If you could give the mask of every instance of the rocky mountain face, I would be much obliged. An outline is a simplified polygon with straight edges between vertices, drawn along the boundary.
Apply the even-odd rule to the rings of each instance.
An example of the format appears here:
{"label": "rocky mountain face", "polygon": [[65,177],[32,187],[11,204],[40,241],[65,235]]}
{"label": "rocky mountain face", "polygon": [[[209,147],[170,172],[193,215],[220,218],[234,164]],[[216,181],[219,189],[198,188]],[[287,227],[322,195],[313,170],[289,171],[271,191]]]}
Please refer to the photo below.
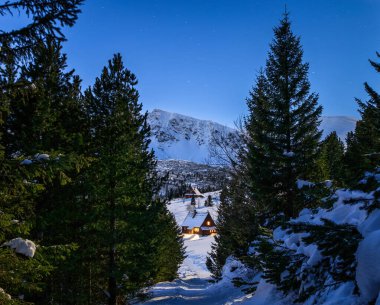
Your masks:
{"label": "rocky mountain face", "polygon": [[209,148],[213,137],[220,132],[227,135],[237,133],[234,129],[222,125],[211,121],[201,120],[183,115],[164,111],[156,109],[149,113],[148,121],[151,127],[152,134],[151,141],[151,146],[155,151],[156,157],[160,160],[167,160],[171,159],[178,160],[185,160],[204,164],[209,162]]}
{"label": "rocky mountain face", "polygon": [[[155,151],[156,157],[160,160],[185,160],[193,162],[206,164],[210,161],[209,152],[210,146],[215,136],[222,135],[226,137],[231,137],[231,143],[236,135],[236,130],[211,121],[197,119],[187,116],[156,109],[149,113],[148,121],[152,129],[151,146]],[[342,116],[326,116],[322,118],[321,128],[324,137],[333,131],[336,131],[339,137],[344,141],[346,137],[347,132],[354,130],[356,122],[354,118]]]}

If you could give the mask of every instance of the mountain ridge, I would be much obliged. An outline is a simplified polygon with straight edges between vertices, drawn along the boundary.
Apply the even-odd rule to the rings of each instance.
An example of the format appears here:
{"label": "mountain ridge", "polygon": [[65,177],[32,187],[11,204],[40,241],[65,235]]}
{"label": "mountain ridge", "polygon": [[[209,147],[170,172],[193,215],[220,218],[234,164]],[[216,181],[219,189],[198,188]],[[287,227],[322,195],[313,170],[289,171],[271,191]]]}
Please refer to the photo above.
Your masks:
{"label": "mountain ridge", "polygon": [[[148,113],[148,122],[151,127],[151,142],[150,147],[156,152],[156,157],[160,160],[185,160],[198,163],[208,163],[209,159],[209,150],[213,137],[217,134],[223,134],[229,137],[236,136],[237,130],[210,120],[204,120],[185,115],[158,109],[155,109]],[[320,129],[323,129],[323,138],[327,136],[331,131],[336,131],[339,137],[345,142],[346,133],[354,130],[356,122],[355,118],[347,116],[322,116]]]}

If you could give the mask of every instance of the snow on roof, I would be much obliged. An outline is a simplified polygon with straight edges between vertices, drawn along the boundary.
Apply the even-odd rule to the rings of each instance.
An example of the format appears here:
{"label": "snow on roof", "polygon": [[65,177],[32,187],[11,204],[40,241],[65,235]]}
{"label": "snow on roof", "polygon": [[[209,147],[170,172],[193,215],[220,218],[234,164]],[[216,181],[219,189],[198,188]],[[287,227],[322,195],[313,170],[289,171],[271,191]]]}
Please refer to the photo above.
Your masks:
{"label": "snow on roof", "polygon": [[188,193],[184,194],[187,195],[192,195],[204,197],[204,196],[196,187],[192,186],[191,187],[191,188]]}
{"label": "snow on roof", "polygon": [[196,187],[193,188],[195,195],[203,196],[200,192]]}
{"label": "snow on roof", "polygon": [[208,212],[199,212],[193,211],[195,212],[189,212],[182,224],[181,226],[186,227],[188,227],[188,229],[191,229],[195,227],[201,227],[206,218],[209,214]]}

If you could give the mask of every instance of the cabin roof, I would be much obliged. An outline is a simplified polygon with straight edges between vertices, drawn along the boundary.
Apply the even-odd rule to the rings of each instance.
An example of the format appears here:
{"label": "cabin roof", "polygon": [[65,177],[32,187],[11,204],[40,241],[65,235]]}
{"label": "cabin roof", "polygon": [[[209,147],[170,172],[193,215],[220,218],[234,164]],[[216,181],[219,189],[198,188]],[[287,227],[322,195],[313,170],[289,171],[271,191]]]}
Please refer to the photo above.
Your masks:
{"label": "cabin roof", "polygon": [[203,195],[196,187],[192,186],[190,190],[188,190],[190,191],[185,194],[188,195],[193,195],[193,194],[197,196],[202,196],[203,198]]}
{"label": "cabin roof", "polygon": [[199,212],[193,211],[195,212],[189,212],[182,224],[181,226],[184,227],[188,227],[188,229],[192,229],[195,227],[201,227],[208,215],[210,215],[209,212]]}

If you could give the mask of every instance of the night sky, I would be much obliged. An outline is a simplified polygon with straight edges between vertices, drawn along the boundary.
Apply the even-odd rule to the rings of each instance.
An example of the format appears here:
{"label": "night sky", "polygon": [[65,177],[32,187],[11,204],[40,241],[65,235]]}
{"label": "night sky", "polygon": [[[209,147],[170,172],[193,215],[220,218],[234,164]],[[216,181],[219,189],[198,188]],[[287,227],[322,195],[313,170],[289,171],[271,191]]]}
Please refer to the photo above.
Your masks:
{"label": "night sky", "polygon": [[310,63],[310,78],[312,90],[320,94],[319,102],[324,106],[324,115],[345,115],[359,117],[354,97],[366,98],[362,82],[367,81],[376,88],[380,90],[380,75],[369,66],[368,59],[376,59],[375,52],[380,50],[380,0],[317,0],[311,1],[289,0],[183,0],[87,0],[77,23],[73,28],[65,30],[68,39],[63,50],[68,54],[69,64],[83,79],[83,88],[93,83],[103,67],[116,51],[123,55],[126,66],[140,79],[138,87],[145,110],[157,108],[232,125],[236,118],[246,113],[245,99],[255,80],[258,70],[264,66],[270,42],[273,37],[273,27],[279,24],[286,3],[295,34],[300,35],[304,51],[304,60]]}

